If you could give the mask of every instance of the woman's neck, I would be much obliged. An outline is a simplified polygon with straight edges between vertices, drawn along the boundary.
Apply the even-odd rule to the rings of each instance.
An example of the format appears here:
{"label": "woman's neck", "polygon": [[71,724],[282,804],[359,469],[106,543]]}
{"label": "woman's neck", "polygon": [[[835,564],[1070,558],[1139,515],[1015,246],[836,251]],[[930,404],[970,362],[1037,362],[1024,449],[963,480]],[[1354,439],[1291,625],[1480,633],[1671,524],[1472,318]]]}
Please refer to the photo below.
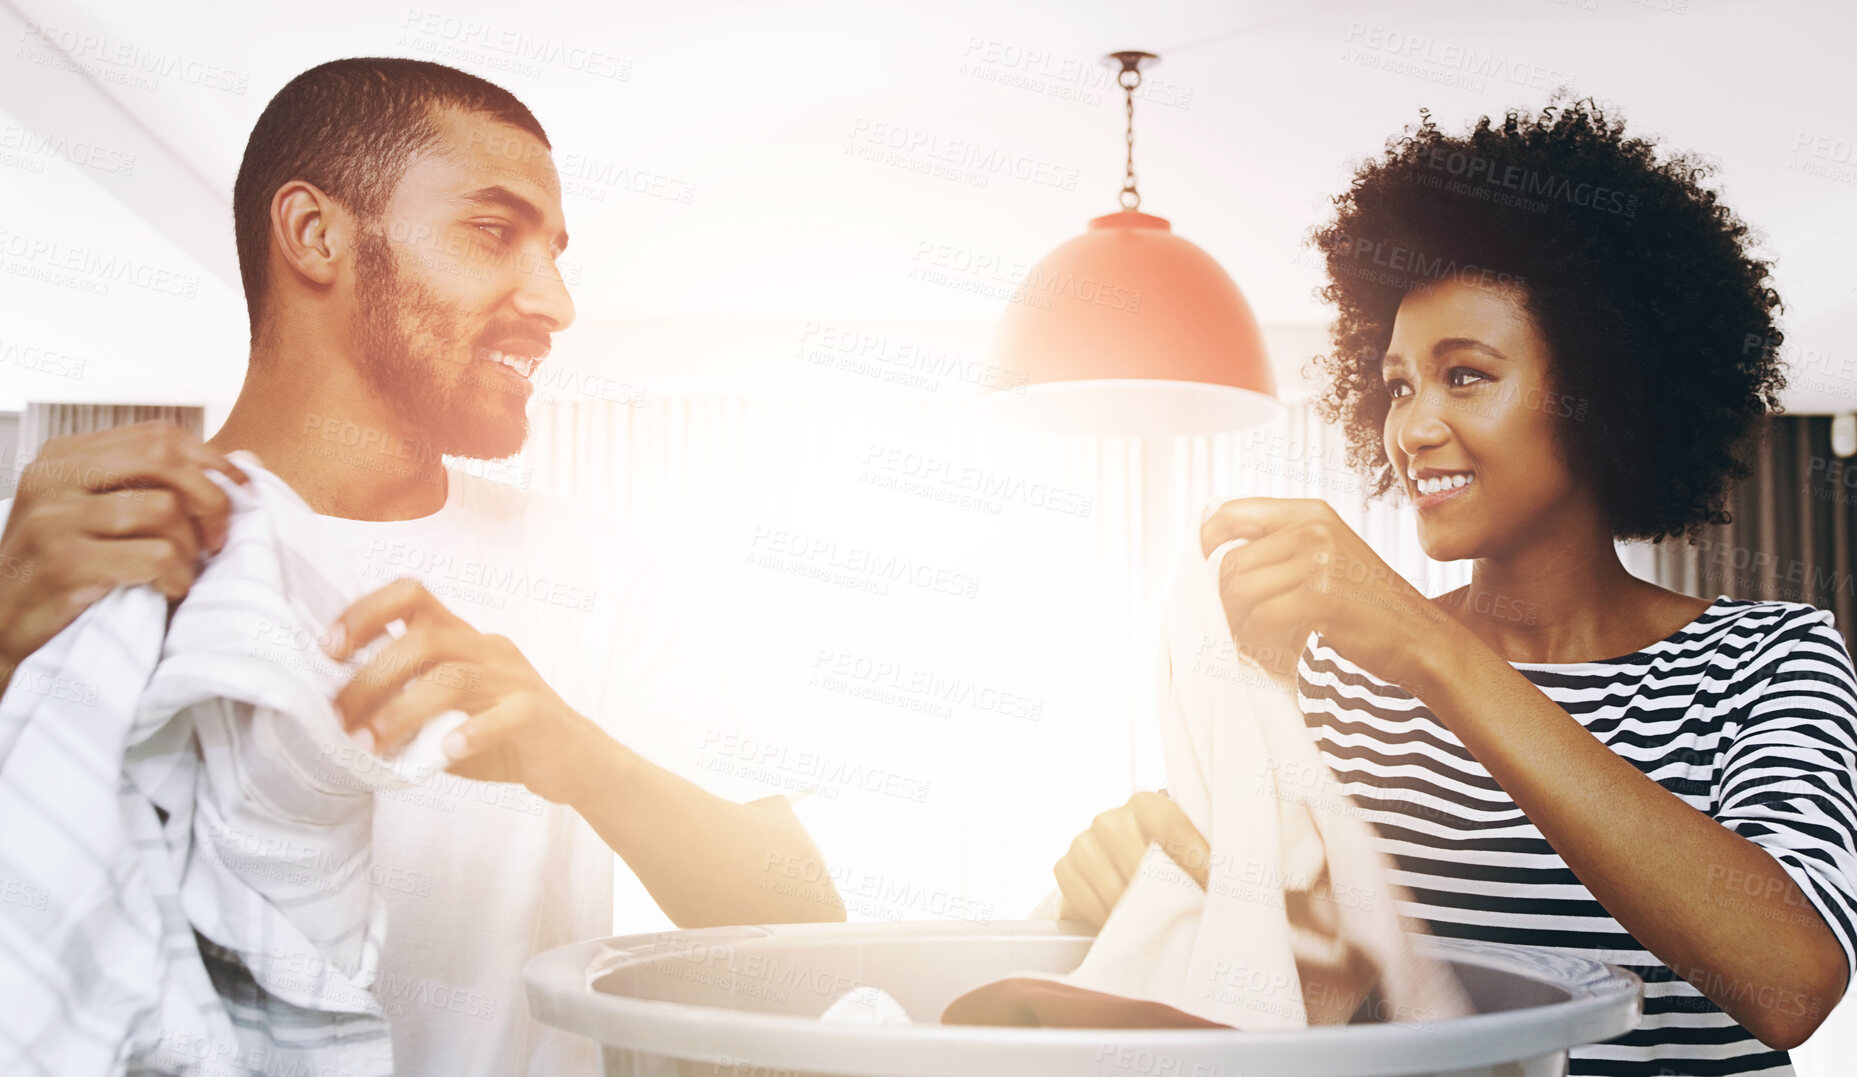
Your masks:
{"label": "woman's neck", "polygon": [[1609,527],[1596,520],[1550,534],[1538,534],[1533,541],[1515,550],[1475,559],[1471,583],[1443,599],[1445,607],[1465,626],[1509,661],[1551,663],[1601,660],[1632,652],[1666,636],[1693,617],[1693,613],[1672,625],[1672,618],[1693,608],[1696,599],[1685,600],[1631,574],[1619,558]]}

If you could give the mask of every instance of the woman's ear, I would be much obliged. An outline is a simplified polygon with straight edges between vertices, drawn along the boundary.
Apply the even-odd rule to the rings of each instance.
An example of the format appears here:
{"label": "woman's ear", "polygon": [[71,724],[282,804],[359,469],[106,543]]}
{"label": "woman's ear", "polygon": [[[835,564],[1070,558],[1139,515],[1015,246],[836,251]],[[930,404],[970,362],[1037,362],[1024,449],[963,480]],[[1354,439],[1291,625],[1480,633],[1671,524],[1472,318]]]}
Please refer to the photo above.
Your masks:
{"label": "woman's ear", "polygon": [[305,181],[294,180],[279,187],[271,202],[270,217],[273,248],[291,270],[309,282],[325,288],[337,280],[339,265],[352,247],[353,219],[342,207],[316,186]]}

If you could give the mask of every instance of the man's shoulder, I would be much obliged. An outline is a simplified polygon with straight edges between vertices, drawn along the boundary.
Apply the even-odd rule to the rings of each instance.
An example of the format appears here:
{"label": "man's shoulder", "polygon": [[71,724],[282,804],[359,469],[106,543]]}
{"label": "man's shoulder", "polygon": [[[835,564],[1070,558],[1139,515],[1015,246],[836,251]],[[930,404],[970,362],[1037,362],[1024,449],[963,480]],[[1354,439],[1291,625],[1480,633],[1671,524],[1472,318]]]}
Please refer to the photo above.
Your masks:
{"label": "man's shoulder", "polygon": [[594,509],[571,498],[535,487],[530,469],[513,461],[451,460],[446,467],[450,488],[447,503],[454,503],[471,515],[492,520],[520,520],[578,527],[605,527],[614,523],[611,515]]}
{"label": "man's shoulder", "polygon": [[448,487],[447,504],[459,504],[474,513],[499,516],[513,516],[526,513],[537,500],[548,500],[548,495],[534,488],[532,471],[516,460],[484,460],[448,457],[445,464]]}
{"label": "man's shoulder", "polygon": [[483,471],[484,461],[461,461],[462,467],[447,464],[451,488],[447,503],[486,541],[535,568],[597,580],[602,590],[631,591],[640,575],[654,576],[657,572],[656,560],[616,514],[593,507],[582,501],[533,486],[526,471]]}

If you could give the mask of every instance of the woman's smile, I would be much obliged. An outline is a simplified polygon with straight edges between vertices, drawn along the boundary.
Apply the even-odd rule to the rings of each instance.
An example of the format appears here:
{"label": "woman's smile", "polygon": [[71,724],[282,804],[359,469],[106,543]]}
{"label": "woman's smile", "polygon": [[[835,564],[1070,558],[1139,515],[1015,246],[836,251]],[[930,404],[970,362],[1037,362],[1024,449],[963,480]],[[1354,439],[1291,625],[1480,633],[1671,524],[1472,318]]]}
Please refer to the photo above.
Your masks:
{"label": "woman's smile", "polygon": [[1475,485],[1475,471],[1445,471],[1423,467],[1408,473],[1408,482],[1415,507],[1423,513],[1449,502],[1461,501],[1463,496]]}

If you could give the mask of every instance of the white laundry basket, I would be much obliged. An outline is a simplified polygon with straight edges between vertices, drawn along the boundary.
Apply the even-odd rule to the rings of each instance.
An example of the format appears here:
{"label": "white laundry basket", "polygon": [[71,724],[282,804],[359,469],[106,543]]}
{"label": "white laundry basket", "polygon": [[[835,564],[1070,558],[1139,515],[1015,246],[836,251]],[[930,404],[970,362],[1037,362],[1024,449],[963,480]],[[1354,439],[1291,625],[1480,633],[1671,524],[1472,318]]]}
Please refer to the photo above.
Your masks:
{"label": "white laundry basket", "polygon": [[[1043,920],[976,924],[936,921],[722,928],[619,937],[582,943],[538,955],[524,968],[530,1012],[543,1023],[590,1037],[601,1045],[606,1074],[677,1077],[808,1077],[814,1073],[871,1077],[1326,1077],[1446,1075],[1453,1077],[1557,1077],[1567,1072],[1567,1048],[1612,1039],[1639,1022],[1641,980],[1628,971],[1592,960],[1477,942],[1425,937],[1421,946],[1451,963],[1479,1012],[1450,1020],[1331,1026],[1288,1034],[1216,1030],[1075,1030],[946,1026],[935,1023],[948,1002],[974,988],[1020,971],[1064,972],[1079,964],[1092,938],[1077,925]],[[835,998],[862,984],[882,988],[897,1000],[917,1024],[886,1027],[818,1021]]]}

